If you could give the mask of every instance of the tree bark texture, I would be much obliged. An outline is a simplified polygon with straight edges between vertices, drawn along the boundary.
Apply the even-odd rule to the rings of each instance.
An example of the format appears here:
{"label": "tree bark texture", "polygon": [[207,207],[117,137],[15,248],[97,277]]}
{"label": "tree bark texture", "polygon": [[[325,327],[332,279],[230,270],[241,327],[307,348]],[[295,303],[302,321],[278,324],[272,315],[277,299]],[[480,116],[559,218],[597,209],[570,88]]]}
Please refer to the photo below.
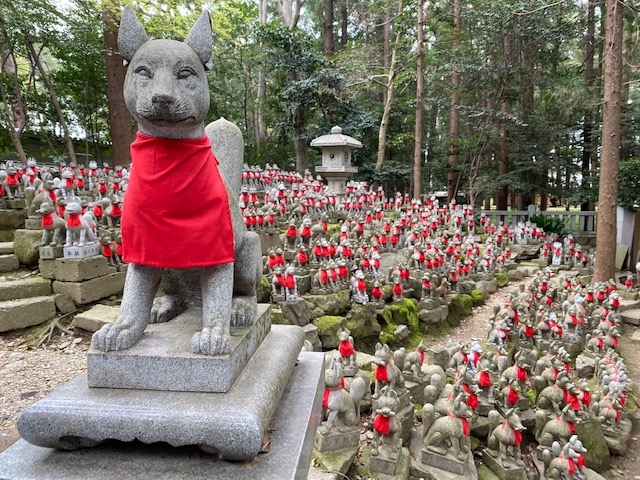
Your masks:
{"label": "tree bark texture", "polygon": [[[454,67],[451,74],[451,87],[453,91],[450,103],[449,117],[448,138],[449,143],[448,152],[448,163],[449,169],[447,181],[447,187],[448,199],[451,200],[457,194],[459,175],[458,169],[459,159],[458,147],[457,143],[459,135],[459,112],[458,108],[460,101],[460,93],[458,89],[460,84],[460,72]],[[461,29],[461,0],[453,0],[453,17],[455,30],[453,35],[452,46],[452,51],[456,52],[459,42],[459,33]]]}
{"label": "tree bark texture", "polygon": [[[589,179],[592,169],[595,168],[596,158],[593,140],[594,107],[589,104],[585,110],[583,129],[582,172],[582,186],[583,190],[590,190],[592,186]],[[587,34],[585,39],[584,52],[584,79],[588,89],[593,90],[596,77],[594,67],[595,31],[595,8],[596,0],[589,0],[587,10]],[[581,211],[590,211],[594,210],[594,204],[592,200],[585,200],[581,205]]]}
{"label": "tree bark texture", "polygon": [[[500,146],[498,153],[498,170],[501,177],[505,176],[508,172],[510,145],[510,130],[503,119],[500,129],[500,135],[501,139]],[[497,210],[507,210],[508,206],[509,190],[508,185],[504,184],[498,191]],[[504,47],[504,61],[507,66],[511,61],[511,39],[505,36],[503,41]],[[508,96],[504,95],[501,101],[501,111],[504,117],[509,115],[511,111],[511,105]]]}
{"label": "tree bark texture", "polygon": [[422,163],[423,159],[422,150],[423,128],[423,105],[424,83],[424,30],[424,0],[418,0],[418,15],[417,50],[416,105],[415,132],[414,133],[414,153],[413,176],[413,198],[420,199],[421,189]]}
{"label": "tree bark texture", "polygon": [[603,113],[598,208],[598,224],[596,242],[596,261],[592,282],[604,281],[614,277],[615,270],[615,261],[617,230],[616,212],[617,208],[618,182],[618,168],[620,149],[621,111],[623,19],[624,3],[620,0],[606,0],[606,22],[604,64]]}
{"label": "tree bark texture", "polygon": [[135,134],[132,124],[131,116],[126,106],[124,98],[124,81],[126,73],[126,68],[123,63],[123,59],[118,52],[117,40],[119,21],[120,6],[119,1],[105,0],[102,5],[102,12],[104,27],[103,35],[106,54],[107,93],[109,110],[109,127],[112,145],[112,160],[114,165],[127,165],[131,163],[130,146],[135,139]]}
{"label": "tree bark texture", "polygon": [[324,40],[324,52],[327,57],[331,57],[334,52],[334,34],[333,30],[334,16],[334,0],[325,0],[324,5],[324,28],[323,32]]}

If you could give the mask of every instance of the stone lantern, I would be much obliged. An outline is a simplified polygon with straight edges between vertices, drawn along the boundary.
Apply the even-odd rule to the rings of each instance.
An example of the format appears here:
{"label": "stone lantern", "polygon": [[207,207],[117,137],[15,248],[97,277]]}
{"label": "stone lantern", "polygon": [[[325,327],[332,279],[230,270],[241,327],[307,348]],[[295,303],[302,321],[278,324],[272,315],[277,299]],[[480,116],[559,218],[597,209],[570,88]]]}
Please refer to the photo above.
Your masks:
{"label": "stone lantern", "polygon": [[315,171],[327,180],[329,189],[333,190],[340,199],[346,194],[346,182],[359,170],[351,165],[351,152],[352,148],[362,148],[362,143],[355,139],[342,133],[342,128],[338,126],[334,126],[331,130],[330,134],[321,136],[313,140],[310,145],[313,147],[320,147],[322,150],[322,165],[317,167]]}

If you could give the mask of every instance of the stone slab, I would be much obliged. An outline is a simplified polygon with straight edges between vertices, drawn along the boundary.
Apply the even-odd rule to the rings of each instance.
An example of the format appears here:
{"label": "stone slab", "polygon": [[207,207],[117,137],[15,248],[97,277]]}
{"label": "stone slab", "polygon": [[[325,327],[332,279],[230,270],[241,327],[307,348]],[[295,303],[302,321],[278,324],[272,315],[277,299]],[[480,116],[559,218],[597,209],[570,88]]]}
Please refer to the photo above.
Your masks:
{"label": "stone slab", "polygon": [[[26,409],[18,421],[18,430],[24,439],[37,446],[69,449],[82,447],[107,440],[129,442],[138,440],[146,444],[165,442],[173,446],[199,445],[209,452],[217,452],[221,458],[232,460],[246,460],[252,458],[260,451],[265,435],[293,369],[302,344],[302,331],[296,326],[274,326],[228,393],[179,392],[104,388],[89,388],[85,372]],[[316,378],[308,379],[321,386],[319,370]]]}
{"label": "stone slab", "polygon": [[4,209],[0,209],[0,228],[5,229],[19,229],[23,224],[26,217],[27,219],[27,211],[25,210]]}
{"label": "stone slab", "polygon": [[623,322],[636,326],[640,325],[640,310],[635,309],[633,310],[628,310],[621,313],[621,318]]}
{"label": "stone slab", "polygon": [[0,242],[0,255],[12,254],[16,252],[14,252],[13,242]]}
{"label": "stone slab", "polygon": [[[343,475],[342,478],[346,475],[353,463],[359,451],[359,441],[357,446],[340,450],[327,452],[325,453],[314,450],[313,455],[314,464],[326,472],[339,472]],[[311,470],[308,480],[313,480],[312,473]]]}
{"label": "stone slab", "polygon": [[396,459],[392,461],[389,457],[392,447],[387,444],[380,444],[377,456],[371,456],[369,466],[371,473],[379,478],[379,474],[395,477],[402,457],[402,447],[399,447],[396,452]]}
{"label": "stone slab", "polygon": [[[88,383],[90,387],[155,390],[167,390],[181,392],[227,392],[231,387],[269,332],[271,325],[271,312],[268,304],[259,304],[257,321],[250,327],[231,327],[232,352],[227,355],[211,356],[191,353],[191,339],[194,334],[202,329],[202,314],[200,309],[189,309],[167,323],[149,325],[140,341],[131,348],[114,352],[102,352],[90,346],[87,357]],[[300,328],[295,338],[300,337],[298,351],[302,346],[304,332]]]}
{"label": "stone slab", "polygon": [[0,302],[9,300],[13,300],[37,296],[44,296],[49,295],[52,293],[50,281],[37,277],[32,277],[24,279],[12,280],[0,283]]}
{"label": "stone slab", "polygon": [[39,271],[40,269],[40,274],[43,278],[51,280],[55,280],[55,260],[43,259],[39,259],[38,263]]}
{"label": "stone slab", "polygon": [[360,429],[358,426],[354,427],[343,427],[339,432],[336,427],[330,432],[326,434],[321,431],[326,422],[323,422],[316,434],[314,442],[314,448],[319,452],[327,452],[341,450],[349,448],[358,448],[360,439]]}
{"label": "stone slab", "polygon": [[640,309],[640,300],[631,300],[623,298],[620,301],[620,306],[618,309],[619,312],[624,312],[630,310],[636,309]]}
{"label": "stone slab", "polygon": [[30,230],[38,230],[42,231],[43,230],[42,221],[41,219],[33,218],[27,218],[24,223],[25,227],[25,229]]}
{"label": "stone slab", "polygon": [[15,231],[14,238],[14,251],[21,264],[30,266],[38,264],[39,254],[39,249],[42,238],[42,232],[35,230],[31,230],[19,229]]}
{"label": "stone slab", "polygon": [[500,460],[496,458],[485,449],[482,456],[483,463],[502,480],[522,480],[523,478],[527,478],[525,470],[523,466],[516,466],[512,460],[509,464],[509,468],[505,468]]}
{"label": "stone slab", "polygon": [[272,422],[273,429],[270,433],[271,449],[248,462],[232,462],[220,460],[193,447],[174,448],[164,444],[145,445],[137,442],[124,444],[113,442],[95,448],[65,451],[33,446],[22,439],[0,455],[0,478],[8,480],[113,480],[117,479],[138,480],[200,480],[206,478],[214,478],[218,480],[306,480],[310,463],[314,436],[320,416],[322,396],[323,355],[318,353],[301,352],[278,406]]}
{"label": "stone slab", "polygon": [[82,282],[69,282],[53,281],[53,293],[68,294],[78,306],[94,302],[104,298],[122,293],[124,285],[126,273],[122,272],[118,272]]}
{"label": "stone slab", "polygon": [[40,259],[56,259],[64,256],[63,247],[59,246],[40,246],[39,249],[39,255]]}
{"label": "stone slab", "polygon": [[8,254],[6,255],[0,255],[0,273],[5,273],[15,271],[19,269],[20,263],[18,257],[14,254]]}
{"label": "stone slab", "polygon": [[66,315],[73,312],[77,310],[76,306],[70,296],[63,294],[55,294],[54,297],[55,304],[57,309],[62,315]]}
{"label": "stone slab", "polygon": [[29,327],[40,324],[52,319],[56,316],[56,309],[53,297],[47,296],[40,296],[0,302],[0,332]]}
{"label": "stone slab", "polygon": [[99,243],[93,243],[95,244],[85,245],[81,247],[77,246],[64,247],[64,258],[71,259],[80,259],[87,258],[93,256],[99,255]]}
{"label": "stone slab", "polygon": [[108,262],[106,258],[102,256],[94,256],[89,258],[79,259],[60,258],[55,261],[55,272],[56,280],[67,282],[80,282],[107,275],[108,271]]}
{"label": "stone slab", "polygon": [[[72,324],[74,326],[89,332],[96,332],[103,326],[109,323],[115,323],[117,320],[120,308],[106,305],[98,304],[87,310],[77,314],[74,318]],[[112,387],[111,385],[97,385],[99,386]]]}

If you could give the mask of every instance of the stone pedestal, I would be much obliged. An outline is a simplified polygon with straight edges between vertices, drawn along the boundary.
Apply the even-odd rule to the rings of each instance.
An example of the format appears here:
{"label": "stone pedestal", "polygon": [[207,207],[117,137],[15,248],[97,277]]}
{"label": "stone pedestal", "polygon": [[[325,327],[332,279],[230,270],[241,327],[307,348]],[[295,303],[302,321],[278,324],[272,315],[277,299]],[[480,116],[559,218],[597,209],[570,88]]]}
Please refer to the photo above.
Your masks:
{"label": "stone pedestal", "polygon": [[88,381],[89,387],[176,391],[187,392],[227,392],[231,387],[269,332],[271,325],[271,311],[268,304],[259,304],[258,309],[258,317],[252,327],[231,327],[231,354],[212,356],[191,353],[191,339],[194,334],[202,329],[202,314],[200,309],[188,309],[169,322],[149,325],[140,341],[129,349],[112,352],[102,352],[91,346],[87,355]]}
{"label": "stone pedestal", "polygon": [[98,242],[93,244],[87,245],[81,247],[77,246],[64,247],[64,258],[69,259],[81,259],[89,257],[96,255],[99,255],[99,246]]}
{"label": "stone pedestal", "polygon": [[322,430],[326,422],[322,422],[316,434],[314,442],[314,448],[320,452],[324,452],[335,451],[354,447],[358,449],[360,437],[360,426],[338,428],[334,427],[331,432],[324,434]]}
{"label": "stone pedestal", "polygon": [[17,199],[13,198],[15,199],[8,200],[7,205],[9,209],[13,209],[16,210],[21,209],[25,209],[26,207],[26,201],[23,199]]}
{"label": "stone pedestal", "polygon": [[[392,445],[386,444],[380,444],[378,451],[378,456],[370,456],[370,467],[371,473],[376,474],[376,473],[391,476],[395,476],[399,465],[403,448],[399,447],[392,452],[393,447]],[[392,453],[393,453],[394,457],[392,460],[390,457]]]}
{"label": "stone pedestal", "polygon": [[30,218],[25,219],[25,229],[30,230],[43,230],[42,223],[42,219],[38,218],[34,218],[28,217]]}
{"label": "stone pedestal", "polygon": [[452,455],[442,455],[425,448],[422,451],[422,462],[424,465],[433,467],[458,475],[464,476],[469,469],[468,465],[470,462],[473,466],[473,456],[471,452],[468,453],[462,462]]}
{"label": "stone pedestal", "polygon": [[422,441],[422,427],[419,427],[412,435],[410,448],[411,458],[411,476],[418,478],[425,478],[431,480],[478,480],[478,473],[473,459],[473,455],[469,453],[463,465],[463,474],[459,474],[451,472],[437,466],[430,465],[423,462],[423,453],[424,449]]}
{"label": "stone pedestal", "polygon": [[40,259],[47,260],[52,260],[58,258],[63,257],[64,253],[63,251],[63,247],[59,246],[43,246],[39,248],[39,253]]}
{"label": "stone pedestal", "polygon": [[[173,446],[199,445],[208,452],[216,452],[222,458],[232,460],[249,460],[260,451],[265,435],[293,369],[303,341],[303,331],[297,326],[274,326],[231,388],[227,393],[213,393],[101,388],[89,388],[86,373],[81,374],[26,410],[18,421],[18,430],[24,439],[37,446],[70,449],[94,446],[106,440],[129,442],[137,440],[147,444],[165,442]],[[215,371],[205,370],[197,373],[201,376],[217,376]],[[319,371],[313,381],[317,386]],[[164,371],[164,375],[171,376],[172,371]]]}
{"label": "stone pedestal", "polygon": [[[144,445],[139,442],[123,444],[115,441],[92,449],[82,449],[71,452],[33,446],[21,440],[0,455],[0,478],[11,480],[103,480],[126,479],[153,480],[200,480],[204,478],[215,478],[219,480],[243,480],[247,478],[289,480],[306,480],[311,458],[313,440],[320,415],[323,385],[324,355],[319,353],[301,352],[281,399],[272,422],[273,429],[269,434],[271,448],[268,453],[260,454],[258,461],[238,462],[222,461],[193,447],[174,448],[165,444]],[[197,394],[204,398],[210,394]]]}
{"label": "stone pedestal", "polygon": [[524,467],[515,465],[513,461],[509,461],[509,467],[505,468],[500,459],[495,457],[485,449],[482,456],[483,462],[500,480],[522,480],[523,478],[527,478]]}

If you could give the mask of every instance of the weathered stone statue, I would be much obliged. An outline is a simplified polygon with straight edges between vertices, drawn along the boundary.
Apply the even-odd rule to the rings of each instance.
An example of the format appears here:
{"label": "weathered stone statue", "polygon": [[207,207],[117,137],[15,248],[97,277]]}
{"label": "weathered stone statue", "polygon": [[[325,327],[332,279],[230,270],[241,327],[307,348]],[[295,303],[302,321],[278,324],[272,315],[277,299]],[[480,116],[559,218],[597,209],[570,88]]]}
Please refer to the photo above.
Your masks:
{"label": "weathered stone statue", "polygon": [[[450,456],[459,462],[463,462],[470,453],[470,441],[469,436],[470,430],[469,421],[473,414],[471,408],[464,402],[466,393],[460,392],[454,400],[452,408],[448,415],[440,416],[436,413],[433,405],[426,404],[423,409],[422,419],[423,423],[423,443],[426,451],[435,453],[442,457]],[[423,455],[423,463],[426,456]]]}
{"label": "weathered stone statue", "polygon": [[[517,408],[510,408],[505,413],[504,417],[496,411],[489,412],[490,432],[487,439],[487,448],[484,453],[483,458],[485,464],[501,478],[507,478],[506,471],[516,469],[524,472],[524,464],[522,460],[521,452],[522,432],[527,429],[522,425]],[[515,475],[510,477],[515,479]]]}
{"label": "weathered stone statue", "polygon": [[[118,39],[120,52],[128,64],[124,90],[125,103],[138,123],[138,136],[132,147],[133,164],[123,209],[122,228],[124,259],[129,265],[118,322],[105,326],[93,335],[94,348],[105,351],[129,348],[139,340],[150,320],[153,301],[165,268],[199,268],[202,299],[202,330],[193,335],[191,344],[192,352],[213,355],[230,353],[230,325],[251,325],[257,314],[256,286],[261,277],[259,236],[248,232],[235,199],[239,196],[243,160],[241,156],[215,159],[203,122],[210,106],[206,71],[211,65],[212,35],[209,15],[206,11],[196,23],[184,42],[172,40],[150,40],[131,8],[127,6],[123,13]],[[188,184],[166,196],[165,182],[177,177]],[[242,143],[240,130],[224,139],[214,138],[214,142]],[[148,191],[160,193],[154,200],[148,199]],[[190,216],[184,217],[185,204],[190,207]],[[185,298],[186,292],[176,291],[175,296]],[[174,276],[183,276],[179,270]]]}
{"label": "weathered stone statue", "polygon": [[354,376],[358,369],[356,362],[356,353],[354,347],[354,340],[349,329],[340,327],[337,332],[339,343],[338,347],[339,355],[337,359],[343,369],[346,376]]}

